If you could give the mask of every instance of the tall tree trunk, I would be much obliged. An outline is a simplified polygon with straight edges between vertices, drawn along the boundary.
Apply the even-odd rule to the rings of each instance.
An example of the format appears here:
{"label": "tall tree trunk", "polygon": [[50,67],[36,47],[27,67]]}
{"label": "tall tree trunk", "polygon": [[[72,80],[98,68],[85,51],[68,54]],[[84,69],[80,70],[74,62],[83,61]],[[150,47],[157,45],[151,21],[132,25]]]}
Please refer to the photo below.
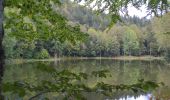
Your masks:
{"label": "tall tree trunk", "polygon": [[2,94],[2,84],[1,86],[2,82],[2,78],[4,69],[4,52],[2,44],[4,33],[3,24],[3,20],[4,6],[3,7],[4,0],[0,0],[0,100],[4,100],[4,98]]}
{"label": "tall tree trunk", "polygon": [[0,0],[0,54],[3,59],[3,57],[4,55],[2,43],[4,34],[3,23],[3,14],[4,10],[3,3],[4,0]]}
{"label": "tall tree trunk", "polygon": [[150,57],[152,53],[151,49],[151,46],[150,45],[149,52]]}

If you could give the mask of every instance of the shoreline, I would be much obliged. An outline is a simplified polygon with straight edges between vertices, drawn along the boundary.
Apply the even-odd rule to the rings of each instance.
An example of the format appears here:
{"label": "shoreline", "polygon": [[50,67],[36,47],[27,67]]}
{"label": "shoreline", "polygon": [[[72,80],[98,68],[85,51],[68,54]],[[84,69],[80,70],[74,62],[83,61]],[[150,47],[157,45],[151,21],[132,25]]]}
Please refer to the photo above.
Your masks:
{"label": "shoreline", "polygon": [[139,60],[146,61],[161,60],[161,61],[166,59],[164,57],[160,57],[148,56],[119,56],[117,57],[67,57],[63,59],[70,60],[74,59],[79,60],[88,60],[89,59],[96,60],[94,59],[98,60],[102,59],[103,60],[108,60],[106,59],[111,60],[124,60],[128,61]]}
{"label": "shoreline", "polygon": [[65,60],[76,59],[78,60],[81,59],[79,60],[84,59],[95,59],[93,60],[97,59],[96,60],[100,59],[104,59],[102,60],[106,59],[121,60],[165,60],[164,57],[160,57],[148,56],[119,56],[115,57],[66,57],[56,58],[42,59],[6,59],[6,61],[12,61],[21,62],[19,61],[24,62],[32,62],[36,61],[34,62],[39,61],[54,61]]}

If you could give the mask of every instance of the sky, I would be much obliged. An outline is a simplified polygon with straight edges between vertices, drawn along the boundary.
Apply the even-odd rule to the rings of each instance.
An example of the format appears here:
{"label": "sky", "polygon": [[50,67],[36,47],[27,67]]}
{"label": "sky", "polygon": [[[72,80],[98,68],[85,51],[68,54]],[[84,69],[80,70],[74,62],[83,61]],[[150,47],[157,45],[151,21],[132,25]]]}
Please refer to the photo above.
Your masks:
{"label": "sky", "polygon": [[[139,11],[138,9],[137,9],[131,5],[129,5],[128,8],[128,13],[130,16],[134,16],[134,15],[139,17],[140,18],[146,17],[146,16],[147,14],[147,9],[146,5],[141,6]],[[148,16],[147,18],[150,18],[152,16]]]}
{"label": "sky", "polygon": [[[150,16],[148,16],[146,17],[147,13],[147,9],[146,5],[141,6],[139,11],[137,8],[136,10],[136,8],[129,4],[128,7],[128,14],[131,16],[136,16],[140,18],[144,18],[144,17],[148,18],[148,19],[152,17]],[[83,1],[79,4],[82,5],[84,4],[84,1]],[[70,0],[72,1],[74,0]]]}

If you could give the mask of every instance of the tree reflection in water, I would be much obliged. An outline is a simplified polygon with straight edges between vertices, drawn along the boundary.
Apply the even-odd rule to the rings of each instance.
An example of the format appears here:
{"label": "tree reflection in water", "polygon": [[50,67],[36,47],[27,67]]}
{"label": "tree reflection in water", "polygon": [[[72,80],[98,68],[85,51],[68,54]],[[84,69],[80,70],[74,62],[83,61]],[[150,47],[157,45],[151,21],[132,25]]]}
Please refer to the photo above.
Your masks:
{"label": "tree reflection in water", "polygon": [[[27,94],[31,92],[35,94],[28,98],[31,100],[36,99],[45,94],[50,93],[55,93],[57,98],[69,100],[76,100],[74,99],[80,100],[85,99],[91,94],[101,94],[108,98],[120,98],[119,93],[122,97],[122,93],[125,93],[124,96],[125,97],[129,96],[135,93],[136,98],[137,97],[141,95],[141,93],[145,94],[153,90],[162,85],[164,84],[162,83],[158,83],[151,81],[144,81],[143,79],[139,80],[136,84],[128,85],[121,84],[119,85],[113,85],[107,84],[103,82],[97,82],[95,86],[94,87],[90,87],[85,84],[84,81],[85,80],[92,77],[106,78],[110,76],[109,72],[108,70],[94,71],[93,72],[89,74],[83,73],[74,73],[68,70],[64,70],[58,71],[53,67],[50,67],[44,64],[41,63],[35,68],[51,76],[49,80],[43,80],[37,85],[31,84],[27,82],[21,81],[16,81],[12,83],[10,82],[3,83],[2,88],[3,88],[3,92],[9,92],[14,94],[18,94],[21,98],[25,96]],[[46,98],[47,99],[48,95]]]}

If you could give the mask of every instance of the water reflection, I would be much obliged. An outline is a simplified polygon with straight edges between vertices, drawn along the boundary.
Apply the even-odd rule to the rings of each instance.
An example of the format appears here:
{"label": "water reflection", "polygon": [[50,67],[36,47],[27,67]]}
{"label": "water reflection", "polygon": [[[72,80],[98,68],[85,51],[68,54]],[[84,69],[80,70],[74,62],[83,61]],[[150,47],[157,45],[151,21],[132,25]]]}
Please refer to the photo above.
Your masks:
{"label": "water reflection", "polygon": [[[6,69],[4,73],[3,80],[4,78],[3,83],[7,83],[8,82],[12,83],[18,81],[26,82],[32,85],[36,86],[41,84],[43,80],[52,81],[54,81],[51,75],[51,74],[43,72],[42,70],[37,69],[37,66],[42,67],[38,65],[44,64],[50,68],[57,70],[57,71],[68,70],[74,73],[78,73],[80,72],[89,74],[93,72],[94,71],[104,70],[108,70],[112,73],[111,74],[112,77],[105,78],[95,77],[91,77],[87,80],[83,80],[84,83],[89,86],[94,86],[96,82],[100,82],[104,81],[105,83],[115,85],[124,84],[131,85],[129,84],[134,84],[138,82],[138,79],[142,79],[159,82],[163,82],[167,85],[170,85],[170,82],[166,76],[170,75],[170,67],[165,63],[167,62],[158,61],[154,61],[150,62],[146,61],[126,61],[100,60],[102,61],[96,60],[68,60],[64,61],[61,61],[56,63],[52,62],[46,62],[42,63],[38,62],[33,63],[13,64],[6,64]],[[139,100],[143,98],[142,100],[149,100],[145,97],[151,98],[155,98],[159,97],[160,98],[165,97],[165,91],[167,96],[166,99],[169,98],[170,92],[168,88],[162,89],[164,88],[160,88],[153,92],[151,90],[150,93],[152,94],[146,95],[142,93],[134,93],[131,91],[120,91],[113,94],[111,98],[109,98],[103,95],[90,93],[91,94],[86,94],[88,98],[86,99],[91,100],[96,100],[94,99],[101,100],[108,99],[113,100],[117,99],[124,100],[131,100],[135,99]],[[47,93],[39,98],[47,97],[51,96],[50,100],[56,100],[53,98],[58,98],[60,97],[56,97],[56,92],[55,94],[51,93]],[[18,98],[20,97],[15,94],[4,93],[5,97],[9,99],[10,98]],[[37,94],[35,93],[29,93],[25,98],[24,96],[24,100],[30,98],[30,96]]]}
{"label": "water reflection", "polygon": [[[119,100],[152,100],[153,99],[151,94],[146,94],[148,95],[142,95],[138,97],[137,98],[128,96],[127,98],[122,98]],[[108,98],[108,100],[109,100],[109,99]]]}

